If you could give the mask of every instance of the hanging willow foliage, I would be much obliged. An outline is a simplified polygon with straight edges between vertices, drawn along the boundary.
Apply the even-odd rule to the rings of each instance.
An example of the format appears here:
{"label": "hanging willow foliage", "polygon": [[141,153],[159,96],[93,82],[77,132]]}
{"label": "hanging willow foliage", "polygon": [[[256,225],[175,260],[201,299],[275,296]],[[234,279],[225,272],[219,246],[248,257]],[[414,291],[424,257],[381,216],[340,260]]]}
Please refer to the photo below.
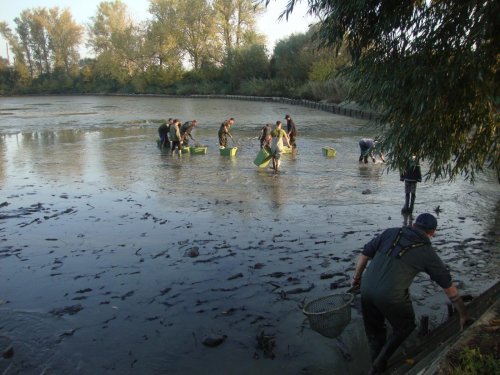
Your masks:
{"label": "hanging willow foliage", "polygon": [[[375,122],[384,138],[379,144],[389,156],[391,169],[402,169],[411,155],[417,155],[429,165],[427,177],[453,179],[460,175],[473,181],[476,174],[486,166],[496,170],[500,183],[500,132],[498,126],[500,48],[500,2],[494,0],[474,1],[460,0],[425,1],[409,0],[358,0],[354,1],[332,0],[308,0],[309,12],[321,18],[318,36],[324,46],[340,46],[345,39],[354,63],[342,72],[353,84],[350,99],[379,110],[380,115]],[[283,16],[289,15],[297,1],[289,0]],[[264,0],[267,5],[271,0]]]}

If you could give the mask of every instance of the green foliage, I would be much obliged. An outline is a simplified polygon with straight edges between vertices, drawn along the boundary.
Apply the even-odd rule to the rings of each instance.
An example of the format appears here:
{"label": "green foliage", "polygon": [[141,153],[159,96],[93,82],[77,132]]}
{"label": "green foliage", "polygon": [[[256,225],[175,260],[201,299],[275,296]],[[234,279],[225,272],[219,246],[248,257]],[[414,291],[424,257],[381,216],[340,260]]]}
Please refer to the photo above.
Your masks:
{"label": "green foliage", "polygon": [[225,64],[226,73],[230,78],[229,82],[232,90],[237,91],[242,81],[252,79],[262,79],[267,78],[269,73],[267,52],[264,45],[250,45],[232,51]]}
{"label": "green foliage", "polygon": [[[350,1],[334,0],[324,1],[308,0],[310,12],[323,16],[318,33],[324,46],[339,48],[344,42],[353,59],[353,65],[344,70],[345,77],[353,83],[349,99],[379,110],[381,114],[377,122],[385,137],[382,146],[389,155],[392,169],[401,169],[412,154],[428,161],[429,169],[428,177],[444,177],[452,179],[460,175],[474,180],[475,174],[486,166],[494,168],[500,176],[500,133],[498,129],[498,108],[494,98],[499,96],[499,58],[500,34],[498,30],[499,2],[494,0],[476,1],[414,1],[402,2],[387,0],[368,0]],[[291,12],[296,1],[290,0],[285,12]]]}
{"label": "green foliage", "polygon": [[332,78],[325,82],[310,81],[300,86],[298,90],[298,96],[305,99],[314,100],[318,101],[323,100],[333,103],[339,103],[345,100],[347,96],[349,86],[345,80],[341,78]]}
{"label": "green foliage", "polygon": [[317,82],[324,82],[328,80],[336,71],[335,61],[333,57],[329,58],[322,58],[317,60],[312,63],[311,69],[309,73],[309,80]]}
{"label": "green foliage", "polygon": [[[0,66],[0,94],[63,93],[126,93],[189,94],[235,94],[300,98],[319,100],[341,101],[345,91],[339,79],[330,77],[347,61],[345,55],[335,56],[332,48],[318,49],[318,43],[312,39],[312,30],[305,34],[296,34],[279,42],[270,61],[263,37],[255,30],[255,18],[262,9],[255,8],[252,0],[150,0],[150,19],[141,24],[134,23],[124,2],[119,0],[101,1],[89,23],[87,45],[95,54],[95,58],[80,60],[76,66],[82,27],[74,23],[68,10],[38,8],[24,11],[18,19],[14,33],[5,22],[0,22],[0,32],[8,42],[15,57],[13,66]],[[189,71],[182,65],[191,62]]]}
{"label": "green foliage", "polygon": [[500,375],[500,360],[493,357],[492,355],[482,354],[480,350],[476,348],[465,348],[460,353],[458,360],[458,364],[450,375],[481,375],[485,374],[496,375]]}
{"label": "green foliage", "polygon": [[242,95],[262,96],[283,97],[297,97],[297,90],[301,85],[292,80],[274,79],[251,79],[242,82],[238,93]]}
{"label": "green foliage", "polygon": [[20,75],[16,70],[11,67],[9,67],[6,60],[0,58],[0,95],[7,95],[12,92],[14,92],[17,85],[20,79]]}
{"label": "green foliage", "polygon": [[307,34],[293,34],[293,35],[278,42],[274,48],[273,57],[273,70],[276,78],[285,79],[293,79],[300,82],[304,82],[308,80],[308,76],[315,58],[313,52],[315,48],[312,42],[311,36]]}

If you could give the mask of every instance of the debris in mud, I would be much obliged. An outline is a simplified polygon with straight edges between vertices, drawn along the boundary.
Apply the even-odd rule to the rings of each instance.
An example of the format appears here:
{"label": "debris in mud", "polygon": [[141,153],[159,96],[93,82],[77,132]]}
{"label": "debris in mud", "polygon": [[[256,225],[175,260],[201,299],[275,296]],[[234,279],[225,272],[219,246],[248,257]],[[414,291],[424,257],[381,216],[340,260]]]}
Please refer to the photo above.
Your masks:
{"label": "debris in mud", "polygon": [[119,298],[122,298],[120,299],[124,300],[129,297],[133,295],[134,295],[134,291],[130,291],[128,292]]}
{"label": "debris in mud", "polygon": [[284,291],[286,295],[291,294],[296,294],[305,293],[311,291],[315,286],[313,282],[308,288],[298,288],[292,289],[288,291]]}
{"label": "debris in mud", "polygon": [[239,273],[235,274],[227,278],[227,280],[232,280],[243,277],[243,274],[242,273]]}
{"label": "debris in mud", "polygon": [[369,189],[365,189],[367,190],[363,190],[362,193],[363,195],[367,195],[372,193],[373,192]]}
{"label": "debris in mud", "polygon": [[336,344],[335,345],[342,356],[346,361],[351,361],[354,359],[353,358],[348,348],[344,342],[339,338],[337,337],[334,342]]}
{"label": "debris in mud", "polygon": [[344,280],[345,281],[340,281],[334,282],[330,284],[330,289],[332,290],[340,288],[350,287],[350,283],[349,282]]}
{"label": "debris in mud", "polygon": [[83,309],[83,306],[79,304],[75,305],[69,306],[62,308],[55,308],[49,311],[50,314],[55,315],[60,317],[67,314],[72,315],[73,315],[77,313]]}
{"label": "debris in mud", "polygon": [[227,336],[228,335],[220,335],[218,336],[210,336],[206,337],[202,340],[202,344],[208,347],[216,347],[223,343],[226,340]]}
{"label": "debris in mud", "polygon": [[5,359],[9,359],[13,357],[14,355],[14,351],[13,346],[9,346],[6,350],[3,351],[2,356]]}
{"label": "debris in mud", "polygon": [[77,329],[73,329],[64,332],[59,335],[58,343],[61,343],[64,338],[73,336]]}
{"label": "debris in mud", "polygon": [[274,272],[268,275],[271,277],[276,278],[280,278],[286,275],[284,272],[281,272],[277,271],[279,272]]}
{"label": "debris in mud", "polygon": [[265,266],[263,263],[262,263],[256,263],[255,265],[248,267],[254,269],[256,270],[261,269]]}
{"label": "debris in mud", "polygon": [[[257,349],[262,350],[265,358],[269,358],[274,359],[276,356],[274,352],[274,350],[276,346],[276,339],[274,335],[266,335],[264,331],[263,331],[256,337],[257,341]],[[254,355],[254,358],[258,358],[258,355]]]}
{"label": "debris in mud", "polygon": [[196,246],[195,246],[190,249],[187,250],[184,254],[185,257],[189,257],[194,258],[199,256],[200,255],[199,250],[200,249]]}
{"label": "debris in mud", "polygon": [[345,231],[342,236],[342,238],[346,238],[347,236],[351,234],[355,234],[357,232],[355,231]]}
{"label": "debris in mud", "polygon": [[42,217],[46,220],[57,217],[61,215],[70,213],[77,212],[74,209],[70,208],[67,209],[61,212],[58,212],[52,215],[49,215]]}
{"label": "debris in mud", "polygon": [[9,205],[11,203],[9,203],[5,201],[5,202],[0,203],[0,208],[4,207]]}

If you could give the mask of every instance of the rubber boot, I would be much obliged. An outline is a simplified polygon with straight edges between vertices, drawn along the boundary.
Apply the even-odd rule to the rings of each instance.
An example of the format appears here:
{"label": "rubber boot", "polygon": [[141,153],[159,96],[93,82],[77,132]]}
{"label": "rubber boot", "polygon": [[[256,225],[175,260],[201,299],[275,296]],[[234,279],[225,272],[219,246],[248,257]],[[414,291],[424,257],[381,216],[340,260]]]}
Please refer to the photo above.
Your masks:
{"label": "rubber boot", "polygon": [[393,333],[389,338],[380,352],[377,358],[373,361],[371,371],[370,373],[375,374],[383,374],[387,368],[387,364],[388,360],[392,355],[400,346],[403,341],[410,335],[414,328],[414,326],[410,326],[398,331]]}
{"label": "rubber boot", "polygon": [[410,194],[405,194],[405,204],[401,211],[402,214],[406,214],[410,212],[409,209]]}
{"label": "rubber boot", "polygon": [[412,213],[414,208],[415,198],[416,200],[416,196],[417,195],[413,194],[411,196],[411,202],[409,208],[409,213]]}

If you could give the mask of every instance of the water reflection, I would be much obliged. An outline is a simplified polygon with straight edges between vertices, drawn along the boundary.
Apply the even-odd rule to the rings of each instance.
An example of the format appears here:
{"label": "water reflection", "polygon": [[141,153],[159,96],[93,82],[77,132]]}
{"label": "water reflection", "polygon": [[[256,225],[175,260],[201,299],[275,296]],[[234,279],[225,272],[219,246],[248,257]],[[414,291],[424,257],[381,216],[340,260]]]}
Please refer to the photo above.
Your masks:
{"label": "water reflection", "polygon": [[403,226],[412,226],[413,224],[414,217],[413,214],[402,214],[403,218]]}
{"label": "water reflection", "polygon": [[358,166],[359,177],[363,179],[374,180],[378,179],[384,174],[384,170],[383,166],[374,163],[372,164],[359,163]]}
{"label": "water reflection", "polygon": [[286,203],[286,177],[282,175],[276,174],[268,168],[256,169],[255,175],[260,198],[258,199],[264,199],[265,204],[269,204],[272,210],[282,211]]}

